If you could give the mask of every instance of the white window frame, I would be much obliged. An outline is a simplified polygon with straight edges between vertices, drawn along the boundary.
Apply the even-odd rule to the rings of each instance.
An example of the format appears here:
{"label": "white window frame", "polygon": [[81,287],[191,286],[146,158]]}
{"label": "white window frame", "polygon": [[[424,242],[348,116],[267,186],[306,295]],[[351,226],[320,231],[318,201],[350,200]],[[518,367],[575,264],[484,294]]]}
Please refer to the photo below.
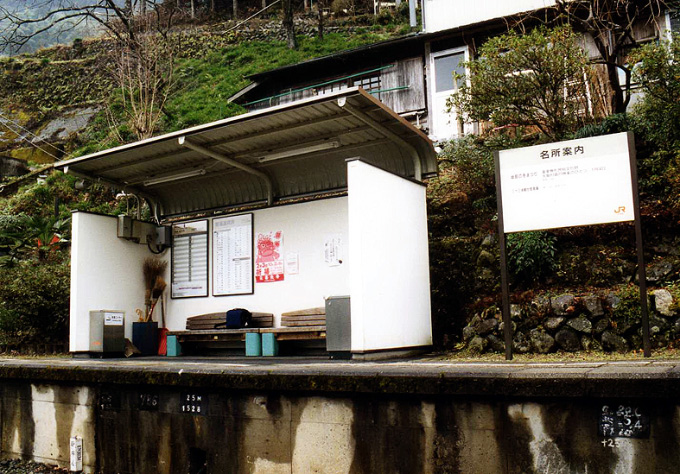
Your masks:
{"label": "white window frame", "polygon": [[[430,124],[430,137],[439,140],[446,140],[460,137],[467,134],[474,133],[475,127],[471,124],[465,122],[463,126],[463,133],[461,134],[459,129],[455,134],[447,137],[435,135],[435,131],[439,124],[438,120],[442,120],[442,114],[436,110],[435,99],[439,97],[436,88],[436,77],[435,60],[441,57],[460,53],[464,53],[463,61],[467,63],[470,59],[470,49],[466,46],[459,47],[451,48],[435,52],[429,52],[429,57],[427,62],[428,68],[428,105],[429,111],[428,115]],[[466,66],[465,71],[465,80],[468,86],[470,85],[470,77],[468,68]],[[457,83],[451,91],[457,91]]]}

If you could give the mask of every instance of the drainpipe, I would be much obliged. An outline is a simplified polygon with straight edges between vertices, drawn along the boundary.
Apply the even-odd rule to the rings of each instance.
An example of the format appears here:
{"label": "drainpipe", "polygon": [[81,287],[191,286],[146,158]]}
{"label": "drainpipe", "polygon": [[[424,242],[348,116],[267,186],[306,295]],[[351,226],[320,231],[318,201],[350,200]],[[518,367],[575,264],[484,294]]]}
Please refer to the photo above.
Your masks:
{"label": "drainpipe", "polygon": [[410,23],[410,27],[413,28],[417,27],[416,5],[416,0],[409,0],[409,11]]}
{"label": "drainpipe", "polygon": [[217,160],[256,176],[260,178],[265,182],[267,189],[267,202],[270,207],[273,201],[273,185],[270,177],[263,172],[252,167],[222,155],[214,151],[199,145],[193,143],[187,140],[185,136],[178,137],[178,143],[186,148],[193,150],[199,153]]}
{"label": "drainpipe", "polygon": [[363,122],[370,127],[382,134],[394,143],[401,147],[406,149],[412,157],[414,169],[414,176],[416,180],[421,181],[422,179],[422,166],[419,155],[415,147],[399,136],[371,118],[371,117],[349,104],[347,102],[345,97],[338,98],[338,105],[355,117]]}

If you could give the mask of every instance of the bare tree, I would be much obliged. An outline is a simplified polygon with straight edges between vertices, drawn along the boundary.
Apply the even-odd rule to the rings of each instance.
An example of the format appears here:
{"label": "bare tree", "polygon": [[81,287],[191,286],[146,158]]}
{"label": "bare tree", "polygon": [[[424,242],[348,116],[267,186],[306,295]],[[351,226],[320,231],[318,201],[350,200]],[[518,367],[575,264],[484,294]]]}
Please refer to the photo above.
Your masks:
{"label": "bare tree", "polygon": [[[594,61],[604,66],[609,91],[608,106],[611,113],[621,113],[625,111],[630,101],[630,85],[631,69],[625,65],[625,53],[638,44],[635,33],[636,28],[645,24],[652,24],[669,8],[677,7],[679,2],[675,0],[555,0],[553,11],[557,13],[557,21],[565,22],[571,25],[574,30],[591,37],[599,57]],[[625,76],[624,82],[620,81],[620,71]]]}
{"label": "bare tree", "polygon": [[318,38],[322,40],[324,36],[324,12],[326,1],[324,0],[317,0],[318,18]]}
{"label": "bare tree", "polygon": [[[147,15],[136,20],[135,25],[139,30],[134,43],[126,42],[117,42],[113,60],[110,66],[110,73],[118,86],[117,91],[119,101],[123,106],[123,119],[139,140],[152,137],[164,113],[165,106],[174,90],[175,43],[170,35],[170,30],[174,9],[158,8],[151,15]],[[116,114],[110,113],[109,116],[113,118]]]}
{"label": "bare tree", "polygon": [[283,19],[282,23],[285,31],[287,41],[287,45],[289,49],[297,49],[297,42],[295,34],[294,24],[293,19],[293,5],[292,0],[282,0],[282,9]]}
{"label": "bare tree", "polygon": [[[62,34],[69,30],[86,22],[91,22],[113,35],[120,41],[135,41],[135,28],[133,24],[134,8],[131,0],[127,0],[123,3],[113,0],[93,0],[86,2],[71,0],[28,0],[21,12],[0,5],[0,24],[4,26],[0,32],[0,50],[10,50],[19,51],[32,39],[48,33],[55,35]],[[162,3],[158,0],[140,0],[143,5],[149,5],[156,8]]]}
{"label": "bare tree", "polygon": [[[170,32],[178,10],[173,2],[164,2],[160,0],[141,0],[121,2],[116,0],[93,0],[86,4],[72,0],[54,0],[48,4],[50,9],[43,14],[25,18],[0,6],[0,15],[4,15],[6,26],[0,41],[0,46],[20,48],[37,35],[70,27],[75,23],[91,20],[100,25],[109,36],[112,56],[108,62],[109,72],[117,85],[117,95],[106,103],[117,102],[123,105],[122,116],[110,113],[111,118],[117,117],[127,123],[139,140],[152,136],[162,116],[164,107],[173,90],[174,60],[174,44]],[[140,14],[134,15],[136,9]]]}

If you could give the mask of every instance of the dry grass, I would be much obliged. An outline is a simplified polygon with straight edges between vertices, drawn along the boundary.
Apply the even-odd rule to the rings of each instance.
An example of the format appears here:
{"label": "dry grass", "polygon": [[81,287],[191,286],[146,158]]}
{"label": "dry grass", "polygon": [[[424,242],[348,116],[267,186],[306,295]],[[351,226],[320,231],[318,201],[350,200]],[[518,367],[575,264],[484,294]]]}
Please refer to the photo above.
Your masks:
{"label": "dry grass", "polygon": [[[653,350],[650,358],[645,358],[642,350],[625,353],[587,352],[559,352],[548,354],[513,354],[513,360],[509,363],[549,363],[572,362],[601,362],[624,361],[680,360],[680,348],[665,348]],[[505,362],[505,355],[498,353],[472,354],[468,351],[437,353],[431,360],[436,360],[456,362]]]}

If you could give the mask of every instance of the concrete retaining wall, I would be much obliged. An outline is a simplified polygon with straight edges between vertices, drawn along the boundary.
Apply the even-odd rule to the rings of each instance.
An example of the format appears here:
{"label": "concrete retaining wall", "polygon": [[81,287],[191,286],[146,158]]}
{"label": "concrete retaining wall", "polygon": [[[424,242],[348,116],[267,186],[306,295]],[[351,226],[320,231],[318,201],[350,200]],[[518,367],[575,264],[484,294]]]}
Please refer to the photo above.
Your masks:
{"label": "concrete retaining wall", "polygon": [[[676,472],[680,457],[680,406],[675,399],[657,398],[654,393],[636,398],[565,397],[508,397],[500,392],[472,395],[400,393],[391,386],[388,393],[357,391],[295,391],[256,389],[246,390],[200,383],[189,375],[182,385],[109,383],[69,383],[64,380],[38,384],[21,378],[4,379],[0,391],[1,450],[4,458],[24,457],[67,466],[69,437],[82,436],[86,472],[123,473],[175,473],[197,472],[204,462],[209,473],[429,473],[452,472],[475,473],[626,473]],[[641,438],[606,438],[597,431],[604,406],[614,409],[627,406],[649,418],[649,433]],[[556,378],[533,378],[534,390],[546,384],[559,384]],[[74,368],[74,379],[82,378]]]}
{"label": "concrete retaining wall", "polygon": [[96,403],[101,390],[85,387],[6,384],[2,400],[2,457],[28,457],[43,462],[67,465],[69,437],[78,435],[84,438],[84,463],[87,471],[142,473],[188,472],[191,458],[204,453],[209,472],[324,473],[423,472],[517,473],[522,472],[628,472],[643,473],[674,472],[679,460],[680,410],[676,404],[650,406],[654,420],[649,439],[604,439],[598,436],[597,421],[601,404],[586,401],[554,403],[481,401],[382,396],[332,397],[308,396],[293,397],[276,394],[202,392],[208,408],[204,415],[180,413],[180,391],[162,390],[157,411],[139,410],[139,397],[149,389],[119,390],[120,407],[103,409]]}

